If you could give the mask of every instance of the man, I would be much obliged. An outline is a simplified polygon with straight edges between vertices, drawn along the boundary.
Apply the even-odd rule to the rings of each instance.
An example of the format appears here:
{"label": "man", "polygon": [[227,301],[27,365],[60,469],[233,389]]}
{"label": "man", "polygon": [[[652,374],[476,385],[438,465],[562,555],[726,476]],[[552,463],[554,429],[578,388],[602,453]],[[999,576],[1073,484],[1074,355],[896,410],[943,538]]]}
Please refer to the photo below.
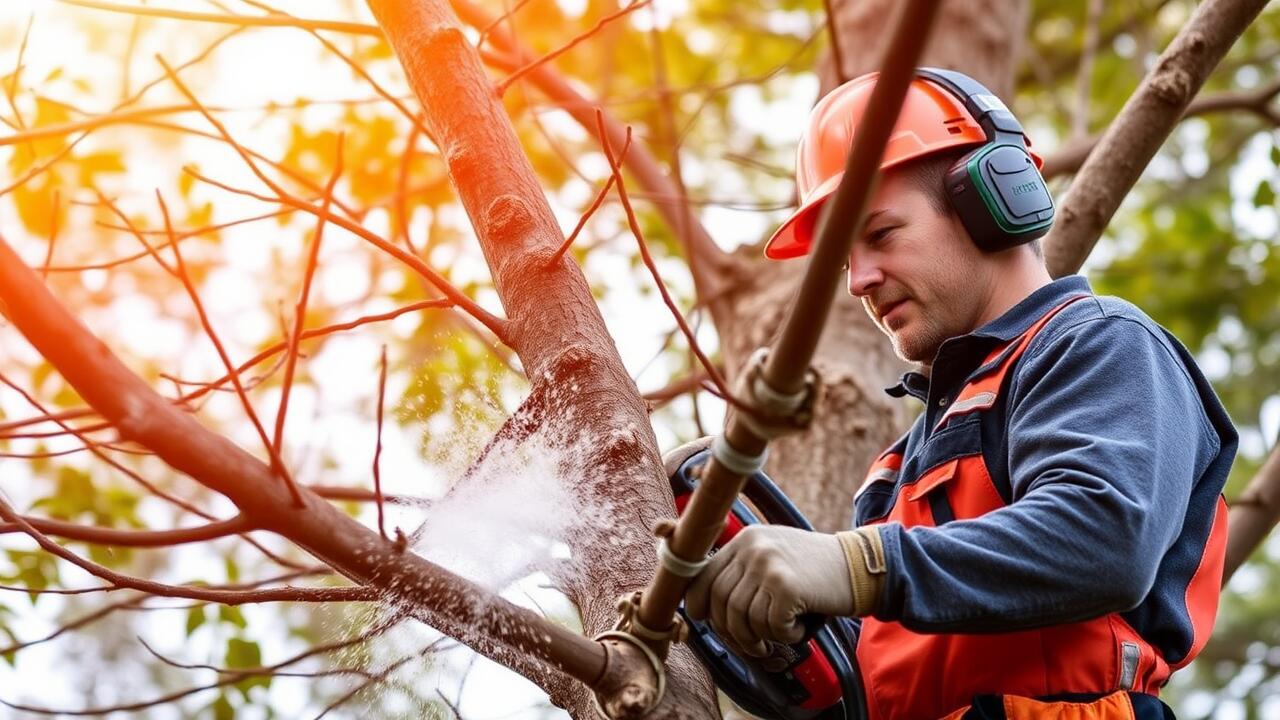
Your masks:
{"label": "man", "polygon": [[[864,617],[857,652],[873,718],[1007,717],[1138,718],[1173,716],[1156,696],[1170,674],[1197,655],[1212,629],[1222,572],[1226,511],[1220,493],[1236,450],[1236,431],[1185,347],[1138,309],[1119,299],[1094,296],[1081,276],[1051,280],[1036,241],[1052,223],[1052,203],[1020,125],[994,95],[960,73],[923,70],[913,83],[883,161],[884,175],[849,257],[848,286],[903,359],[919,366],[888,393],[920,400],[925,408],[909,432],[877,459],[855,499],[856,530],[829,535],[768,526],[749,527],[713,557],[686,594],[686,609],[749,654],[764,654],[767,641],[795,642],[803,634],[795,618],[808,612]],[[778,259],[806,254],[821,205],[833,192],[876,77],[868,74],[837,88],[815,107],[799,151],[797,176],[804,203],[770,241],[765,254]]]}

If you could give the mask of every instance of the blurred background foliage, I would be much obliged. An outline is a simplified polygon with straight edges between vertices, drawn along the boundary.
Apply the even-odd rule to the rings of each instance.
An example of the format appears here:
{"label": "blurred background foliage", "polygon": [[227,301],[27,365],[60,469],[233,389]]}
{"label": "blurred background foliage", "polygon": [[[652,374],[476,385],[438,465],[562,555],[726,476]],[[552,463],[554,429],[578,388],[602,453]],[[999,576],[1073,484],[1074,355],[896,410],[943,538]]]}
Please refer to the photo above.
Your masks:
{"label": "blurred background foliage", "polygon": [[[203,57],[180,75],[238,138],[301,196],[318,197],[341,152],[344,174],[336,189],[342,212],[414,252],[491,311],[501,310],[437,150],[410,117],[417,107],[387,46],[376,37],[325,32],[330,48],[303,31],[149,19],[21,0],[0,10],[0,84],[6,135],[81,123],[83,128],[0,145],[0,229],[34,267],[47,264],[55,294],[157,388],[174,394],[223,375],[179,282],[152,261],[98,191],[156,243],[167,241],[153,192],[163,192],[194,278],[237,362],[278,342],[292,317],[314,219],[211,186],[201,176],[259,192],[264,189],[159,71],[156,52],[174,65]],[[667,167],[678,150],[682,180],[714,238],[725,248],[758,244],[791,208],[793,147],[819,87],[813,69],[828,40],[819,0],[661,0],[607,25],[551,63],[586,96],[622,119]],[[1215,111],[1184,121],[1123,206],[1085,270],[1097,290],[1130,299],[1178,335],[1198,355],[1243,433],[1228,495],[1238,492],[1276,442],[1280,420],[1279,110]],[[528,390],[515,359],[466,316],[437,308],[306,341],[284,446],[300,481],[369,488],[379,351],[386,344],[390,360],[388,454],[382,471],[390,491],[430,499],[456,478]],[[137,601],[119,612],[31,649],[0,648],[0,699],[96,706],[155,697],[220,676],[165,664],[134,638],[185,662],[239,669],[277,662],[307,648],[356,634],[375,621],[359,608],[280,606],[225,608]],[[1089,1],[1035,0],[1013,106],[1048,156],[1074,139],[1072,120],[1082,111],[1089,134],[1104,129],[1194,7],[1192,0],[1103,3],[1085,107],[1076,96]],[[1239,572],[1227,591],[1215,636],[1199,662],[1173,682],[1169,698],[1184,717],[1280,717],[1276,678],[1280,665],[1280,544],[1269,542]],[[193,521],[67,438],[11,434],[0,440],[0,489],[33,514],[113,527],[174,527]],[[642,264],[614,194],[587,224],[573,247],[641,390],[655,390],[683,377],[692,366]],[[608,165],[587,132],[524,82],[503,96],[518,134],[567,233],[607,178]],[[437,294],[400,264],[329,227],[306,324],[318,328],[392,310]],[[149,717],[287,717],[314,714],[359,686],[340,676],[308,679],[256,676],[133,714]],[[122,550],[68,543],[106,565],[173,582],[238,583],[284,572],[240,540],[227,539],[177,550]],[[400,666],[382,690],[361,691],[334,716],[449,716],[468,665],[427,659]],[[620,9],[614,0],[484,0],[486,8],[538,55],[561,47]],[[1248,92],[1275,82],[1280,68],[1280,11],[1273,7],[1243,37],[1201,94]],[[117,599],[111,597],[0,593],[0,643],[34,640]],[[7,327],[0,329],[0,371],[53,412],[83,407],[75,393]],[[87,579],[9,535],[0,541],[0,584],[28,590],[86,587]],[[690,279],[671,233],[640,191],[632,192],[646,238],[677,301],[699,321]],[[712,398],[683,396],[654,410],[655,430],[664,446],[719,421],[723,409]],[[117,465],[222,517],[233,509],[148,456],[103,449]],[[309,672],[388,666],[405,648],[384,638],[306,661]],[[198,402],[201,420],[250,448],[257,441],[234,396],[215,391]],[[373,22],[362,2],[281,2],[278,7],[299,15]],[[248,373],[264,423],[272,422],[282,377],[270,360]],[[37,414],[18,394],[0,388],[0,424]],[[191,1],[173,8],[261,15],[252,3]],[[43,688],[26,680],[68,662],[86,669]],[[410,530],[422,516],[410,506],[391,518]],[[262,536],[261,544],[299,563],[305,559]],[[372,507],[350,502],[348,511],[369,521]],[[714,349],[714,329],[701,322],[698,336]],[[51,434],[48,423],[24,431]]]}

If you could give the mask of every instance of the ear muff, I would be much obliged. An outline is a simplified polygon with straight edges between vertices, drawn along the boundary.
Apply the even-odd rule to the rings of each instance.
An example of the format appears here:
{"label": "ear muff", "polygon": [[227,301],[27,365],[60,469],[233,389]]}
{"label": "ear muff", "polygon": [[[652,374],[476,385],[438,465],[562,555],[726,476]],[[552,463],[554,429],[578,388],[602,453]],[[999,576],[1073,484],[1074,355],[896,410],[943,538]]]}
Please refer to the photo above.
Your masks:
{"label": "ear muff", "polygon": [[919,76],[940,86],[961,100],[986,133],[987,142],[958,159],[946,174],[947,194],[962,223],[977,246],[987,252],[999,251],[1035,240],[1048,232],[1054,220],[1054,205],[1043,178],[1027,150],[1023,128],[1003,102],[978,82],[959,72],[921,67],[917,72]]}

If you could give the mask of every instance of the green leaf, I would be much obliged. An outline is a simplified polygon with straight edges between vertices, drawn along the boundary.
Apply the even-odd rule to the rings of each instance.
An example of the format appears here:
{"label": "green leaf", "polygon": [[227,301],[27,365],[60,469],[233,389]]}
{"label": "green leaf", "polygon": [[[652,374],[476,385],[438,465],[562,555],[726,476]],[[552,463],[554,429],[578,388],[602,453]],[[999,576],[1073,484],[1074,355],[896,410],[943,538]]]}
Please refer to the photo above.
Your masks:
{"label": "green leaf", "polygon": [[214,720],[234,720],[235,716],[235,709],[231,704],[226,694],[221,694],[216,701],[209,706]]}
{"label": "green leaf", "polygon": [[1269,180],[1264,179],[1258,185],[1253,198],[1253,203],[1255,207],[1269,207],[1275,202],[1276,194]]}
{"label": "green leaf", "polygon": [[[51,555],[42,551],[7,550],[7,558],[17,569],[16,573],[3,578],[6,582],[19,584],[33,591],[42,590],[58,582],[57,560]],[[40,594],[33,592],[28,595],[33,606],[37,601]]]}
{"label": "green leaf", "polygon": [[239,569],[233,557],[229,556],[224,559],[224,565],[227,581],[233,584],[239,582]]}
{"label": "green leaf", "polygon": [[1270,152],[1270,158],[1273,164],[1280,167],[1280,145],[1273,145]]}
{"label": "green leaf", "polygon": [[206,622],[205,606],[196,606],[189,609],[187,614],[186,629],[186,634],[189,638],[194,632],[197,629]]}
{"label": "green leaf", "polygon": [[237,638],[231,638],[228,643],[225,661],[225,666],[232,669],[255,668],[261,666],[261,652],[257,643]]}
{"label": "green leaf", "polygon": [[232,606],[221,606],[219,609],[219,620],[232,624],[242,629],[247,626],[247,622],[239,608]]}

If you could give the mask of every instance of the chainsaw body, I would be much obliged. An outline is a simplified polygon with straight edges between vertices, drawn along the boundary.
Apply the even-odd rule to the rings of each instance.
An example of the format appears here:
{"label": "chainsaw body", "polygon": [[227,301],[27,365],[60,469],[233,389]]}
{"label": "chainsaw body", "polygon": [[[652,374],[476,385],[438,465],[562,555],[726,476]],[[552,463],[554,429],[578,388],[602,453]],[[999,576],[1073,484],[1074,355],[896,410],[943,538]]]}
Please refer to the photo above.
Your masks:
{"label": "chainsaw body", "polygon": [[[804,640],[793,645],[774,643],[774,651],[767,659],[738,654],[716,634],[709,623],[690,619],[682,602],[678,611],[689,627],[688,644],[709,672],[717,687],[748,713],[772,720],[852,720],[865,717],[865,700],[854,654],[858,624],[849,618],[830,618],[814,615],[801,618],[808,631]],[[741,500],[736,501],[726,519],[725,527],[713,546],[712,553],[722,547],[747,526],[764,522],[814,530],[801,513],[766,475],[759,471],[748,478],[742,494],[759,510],[759,515]],[[678,512],[683,512],[697,483],[696,470],[709,459],[709,449],[689,457],[669,479]]]}

